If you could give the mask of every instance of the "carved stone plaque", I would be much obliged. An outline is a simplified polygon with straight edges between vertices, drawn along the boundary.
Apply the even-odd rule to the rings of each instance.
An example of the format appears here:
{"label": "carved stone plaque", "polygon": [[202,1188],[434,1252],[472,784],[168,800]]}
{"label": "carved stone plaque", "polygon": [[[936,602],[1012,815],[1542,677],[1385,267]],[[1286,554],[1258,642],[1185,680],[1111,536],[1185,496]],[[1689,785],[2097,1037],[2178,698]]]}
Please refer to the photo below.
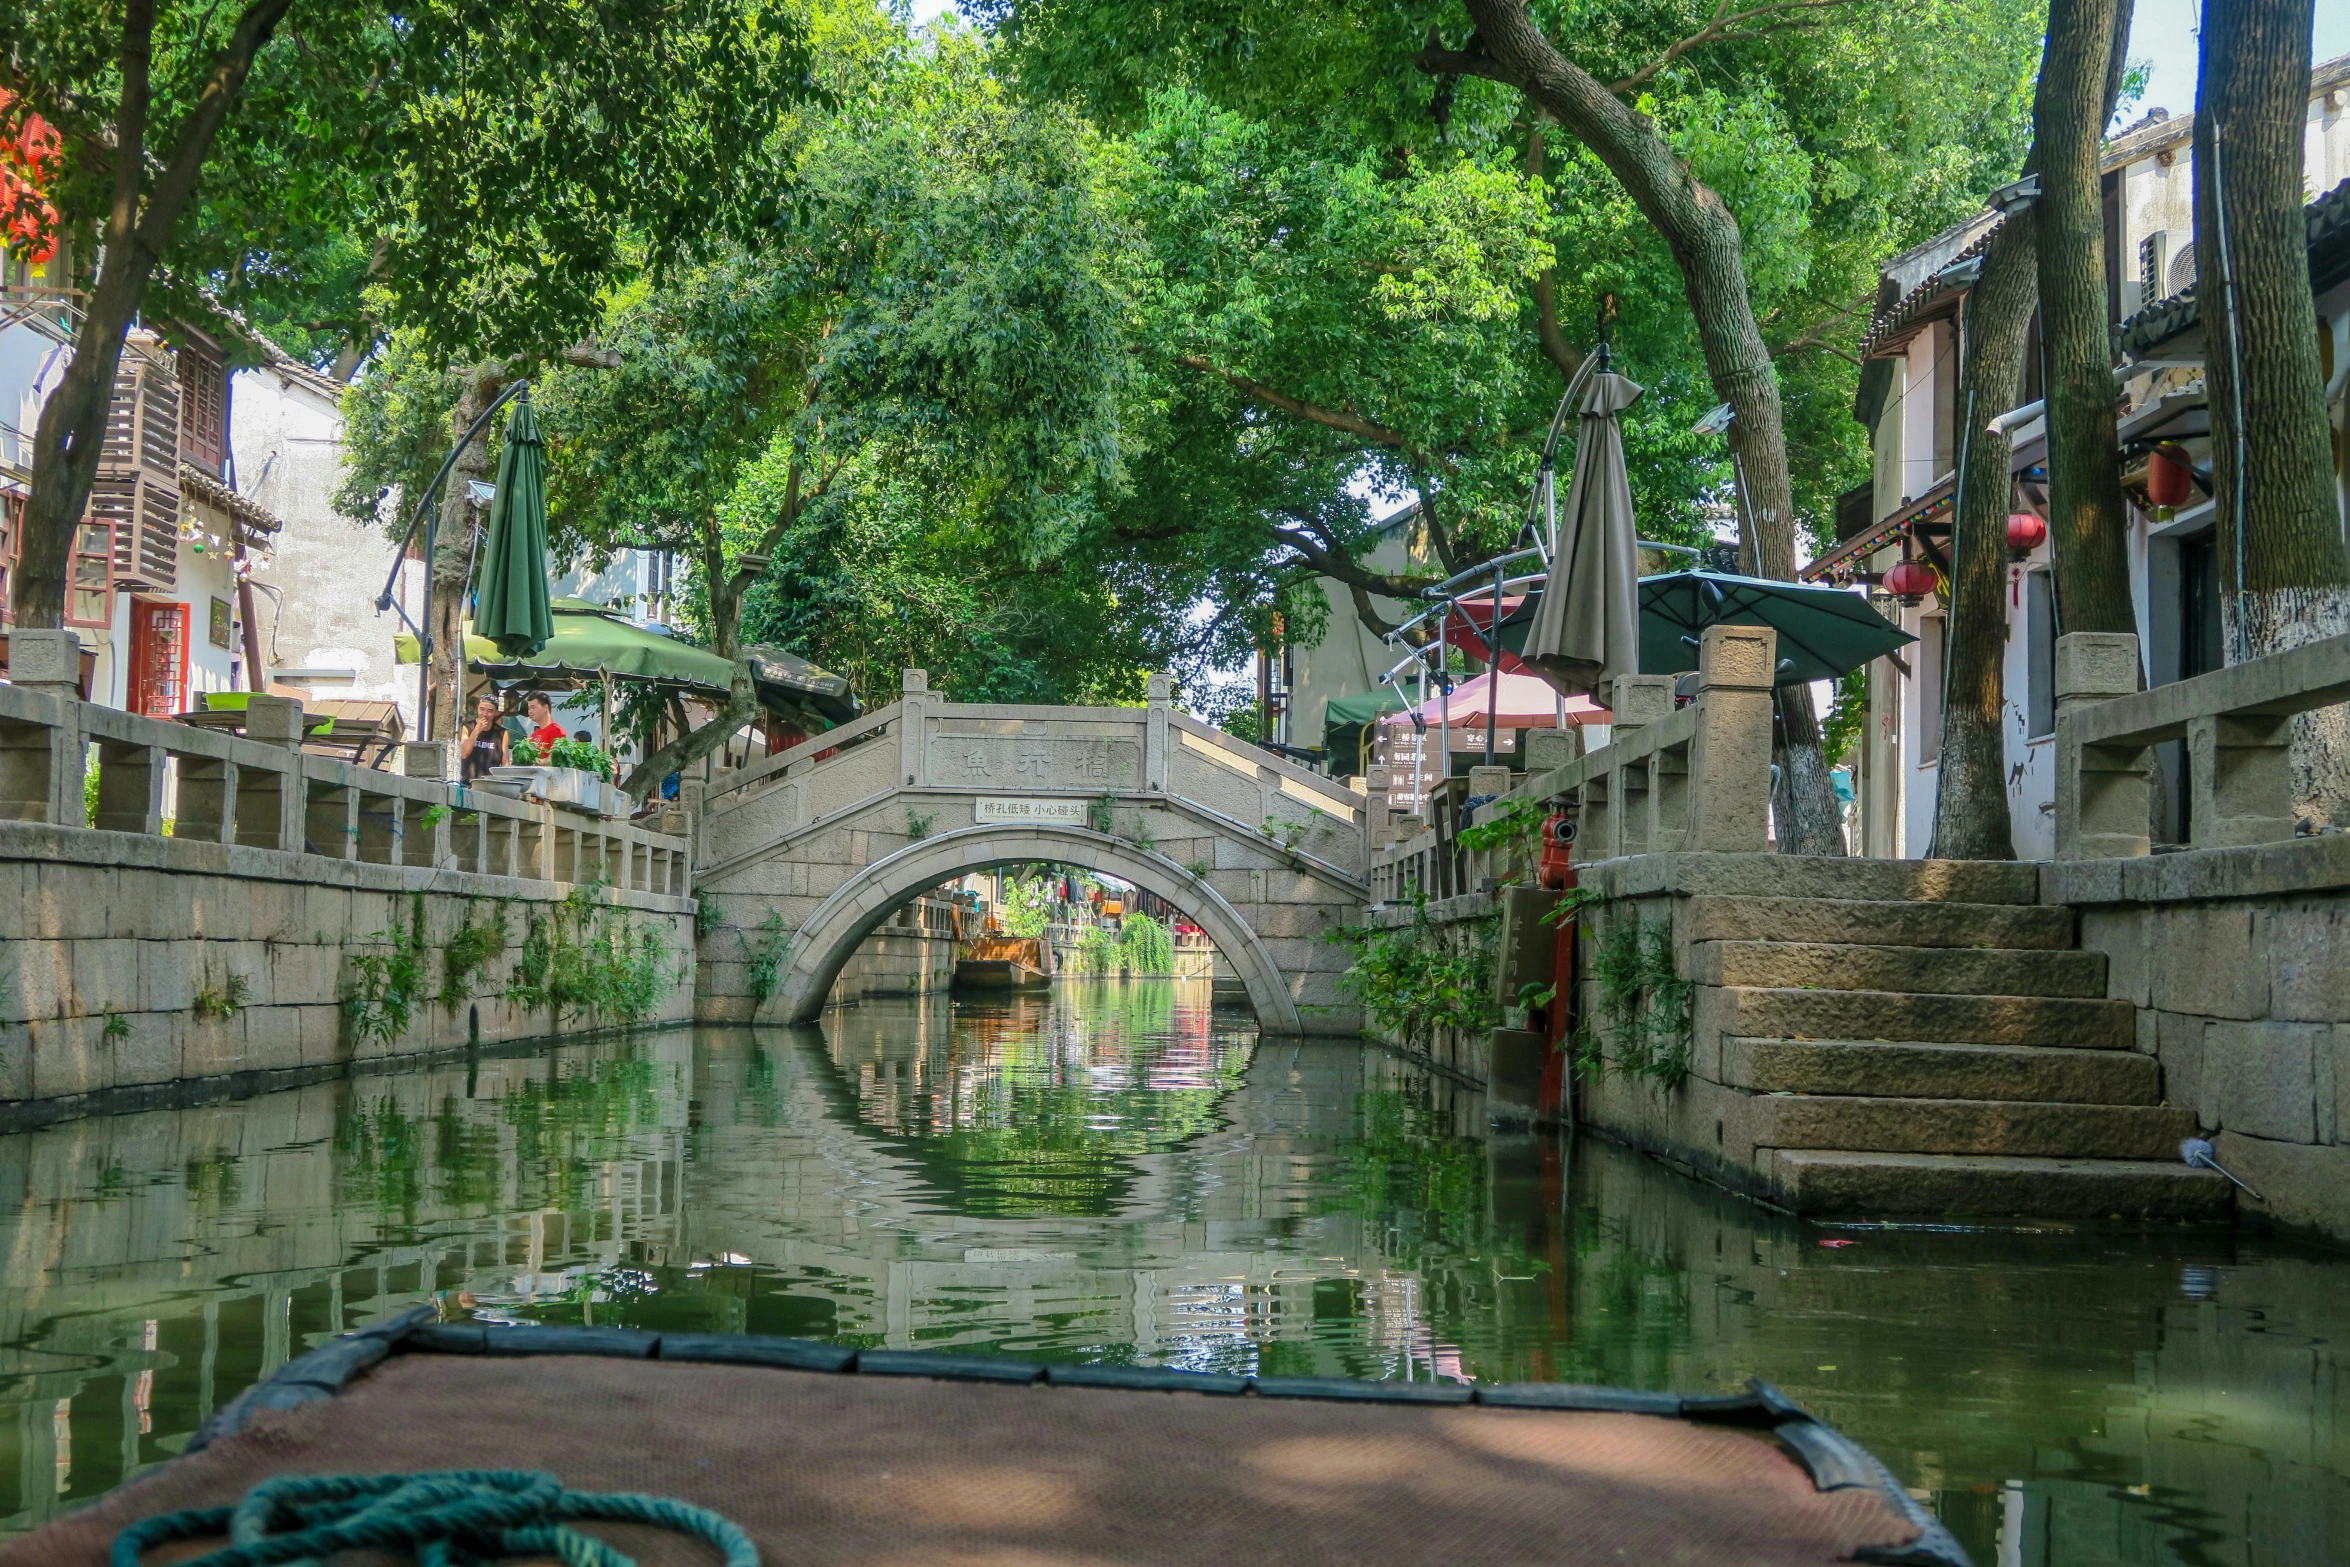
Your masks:
{"label": "carved stone plaque", "polygon": [[933,787],[966,788],[982,791],[1068,790],[1095,793],[1141,787],[1141,745],[1125,739],[938,735],[928,741],[928,780]]}

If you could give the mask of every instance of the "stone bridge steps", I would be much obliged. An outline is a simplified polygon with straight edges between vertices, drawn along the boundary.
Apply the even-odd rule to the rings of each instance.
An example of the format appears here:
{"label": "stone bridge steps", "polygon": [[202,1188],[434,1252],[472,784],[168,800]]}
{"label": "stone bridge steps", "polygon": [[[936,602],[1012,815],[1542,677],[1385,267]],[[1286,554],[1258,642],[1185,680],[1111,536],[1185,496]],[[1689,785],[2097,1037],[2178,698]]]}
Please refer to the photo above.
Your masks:
{"label": "stone bridge steps", "polygon": [[[1766,1153],[1759,1163],[1782,1202],[1813,1216],[1870,1216],[1895,1212],[1944,1215],[2027,1215],[2051,1218],[2160,1220],[2223,1220],[2233,1211],[2232,1187],[2215,1172],[2190,1169],[2175,1158],[2136,1160],[1789,1149]],[[1899,1207],[1887,1203],[1887,1193],[1900,1193]]]}
{"label": "stone bridge steps", "polygon": [[1888,945],[1917,948],[2072,949],[2077,935],[2071,909],[2014,904],[1788,897],[1700,896],[1691,898],[1683,911],[1683,941],[1770,941]]}
{"label": "stone bridge steps", "polygon": [[2155,1058],[2130,1051],[1921,1042],[1734,1038],[1724,1041],[1723,1083],[1753,1092],[1831,1095],[1888,1095],[1907,1099],[2008,1100],[2111,1105],[2151,1105],[2161,1103],[2161,1072]]}
{"label": "stone bridge steps", "polygon": [[1752,986],[1708,986],[1701,983],[1695,1007],[1699,1033],[1765,1038],[1923,1040],[1958,1043],[2128,1050],[2135,1042],[2135,1010],[2128,1001],[2097,998],[1919,993],[1860,989],[1838,990]]}
{"label": "stone bridge steps", "polygon": [[[2232,1204],[2224,1179],[2178,1162],[2177,1145],[2197,1129],[2192,1111],[2165,1103],[2160,1063],[2137,1050],[2135,1006],[2109,996],[2106,957],[2076,949],[2073,912],[2026,902],[2031,867],[1861,863],[1784,871],[1776,894],[1700,894],[1679,912],[1687,978],[1695,983],[1697,1037],[1716,1042],[1720,1108],[1766,1190],[1797,1211],[1821,1214],[2024,1214],[2066,1217],[2194,1218],[2223,1216]],[[1842,880],[1835,896],[1787,896]]]}
{"label": "stone bridge steps", "polygon": [[2105,998],[2107,959],[2101,954],[2073,951],[1836,943],[1784,940],[1697,941],[1691,946],[1692,978],[1704,985],[1971,996]]}

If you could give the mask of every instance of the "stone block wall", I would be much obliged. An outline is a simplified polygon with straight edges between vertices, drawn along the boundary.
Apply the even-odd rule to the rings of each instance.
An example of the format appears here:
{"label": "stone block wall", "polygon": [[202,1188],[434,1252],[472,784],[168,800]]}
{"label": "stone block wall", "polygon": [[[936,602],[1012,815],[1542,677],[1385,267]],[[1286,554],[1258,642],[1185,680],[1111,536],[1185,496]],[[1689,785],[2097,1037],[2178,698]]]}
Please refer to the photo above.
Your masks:
{"label": "stone block wall", "polygon": [[[290,1082],[337,1073],[360,1061],[422,1055],[481,1042],[551,1037],[609,1025],[613,1019],[523,1007],[508,994],[532,919],[554,914],[571,885],[249,847],[0,821],[0,1125],[44,1121],[97,1103],[97,1096],[165,1092],[178,1083],[245,1076]],[[646,1023],[685,1020],[692,1011],[695,905],[690,898],[603,889],[590,919],[607,930],[621,923],[664,948],[660,993]],[[423,967],[418,1004],[395,1037],[357,1037],[343,1003],[358,984],[358,955],[391,952],[394,932],[410,932]],[[439,1003],[449,939],[460,927],[503,919],[508,942],[450,1006]]]}
{"label": "stone block wall", "polygon": [[951,926],[939,929],[937,920],[923,918],[931,899],[901,909],[892,923],[867,936],[842,970],[833,987],[829,1004],[849,1004],[863,999],[941,994],[952,988],[958,945]]}
{"label": "stone block wall", "polygon": [[[1425,1041],[1406,1041],[1396,1031],[1386,1028],[1365,1007],[1363,1014],[1364,1037],[1421,1059],[1480,1088],[1486,1085],[1492,1069],[1492,1038],[1489,1030],[1435,1029]],[[1494,896],[1479,892],[1431,902],[1426,906],[1427,938],[1446,944],[1456,953],[1463,953],[1480,942],[1491,943],[1498,906]],[[1375,931],[1397,931],[1413,925],[1415,916],[1411,907],[1387,905],[1369,911],[1364,922]]]}
{"label": "stone block wall", "polygon": [[2109,957],[2109,993],[2137,1007],[2137,1049],[2160,1059],[2169,1102],[2191,1109],[2226,1166],[2262,1192],[2265,1202],[2244,1201],[2239,1212],[2350,1244],[2350,836],[2331,835],[2251,847],[2204,850],[2137,858],[2057,863],[2042,867],[2042,899],[2079,908],[2081,946]]}

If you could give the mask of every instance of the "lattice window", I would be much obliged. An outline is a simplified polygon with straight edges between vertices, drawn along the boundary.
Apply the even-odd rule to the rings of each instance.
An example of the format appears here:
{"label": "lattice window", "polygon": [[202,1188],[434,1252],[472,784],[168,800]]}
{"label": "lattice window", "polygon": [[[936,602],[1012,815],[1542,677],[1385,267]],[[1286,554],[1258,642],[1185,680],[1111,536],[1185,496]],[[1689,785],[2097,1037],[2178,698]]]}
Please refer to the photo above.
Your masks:
{"label": "lattice window", "polygon": [[180,404],[179,456],[216,478],[225,476],[228,445],[228,393],[226,367],[209,351],[192,344],[177,351]]}
{"label": "lattice window", "polygon": [[165,591],[175,588],[181,496],[176,484],[150,471],[136,468],[127,474],[101,477],[93,484],[89,506],[89,519],[109,523],[113,530],[114,566],[120,588]]}
{"label": "lattice window", "polygon": [[105,521],[85,521],[76,528],[74,547],[68,563],[68,588],[64,620],[68,625],[103,627],[111,624],[114,590],[114,528]]}

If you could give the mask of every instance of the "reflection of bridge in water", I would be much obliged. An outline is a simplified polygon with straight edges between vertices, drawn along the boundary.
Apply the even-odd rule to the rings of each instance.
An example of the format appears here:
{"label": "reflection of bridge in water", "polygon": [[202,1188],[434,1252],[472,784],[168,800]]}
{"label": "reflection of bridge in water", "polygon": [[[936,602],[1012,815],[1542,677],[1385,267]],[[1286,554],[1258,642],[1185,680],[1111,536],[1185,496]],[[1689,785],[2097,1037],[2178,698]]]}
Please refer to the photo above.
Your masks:
{"label": "reflection of bridge in water", "polygon": [[[327,1333],[438,1292],[469,1294],[497,1316],[836,1335],[860,1342],[1374,1376],[1465,1374],[1703,1390],[1766,1375],[1881,1454],[1981,1548],[2008,1512],[2041,1520],[2023,1563],[2194,1560],[2156,1552],[2115,1476],[2270,1525],[2276,1543],[2323,1541],[2350,1508],[2337,1435],[2341,1309],[2329,1269],[2238,1236],[2180,1275],[2192,1236],[1868,1233],[1857,1250],[1821,1250],[1817,1232],[1600,1146],[1576,1153],[1572,1204],[1545,1144],[1480,1140],[1481,1105],[1372,1050],[1248,1037],[1163,986],[1105,986],[1062,1011],[866,1005],[811,1031],[668,1033],[397,1077],[364,1077],[212,1107],[91,1118],[0,1139],[1,1532],[16,1532],[176,1450],[210,1408]],[[2249,1563],[2317,1559],[2285,1548]]]}

